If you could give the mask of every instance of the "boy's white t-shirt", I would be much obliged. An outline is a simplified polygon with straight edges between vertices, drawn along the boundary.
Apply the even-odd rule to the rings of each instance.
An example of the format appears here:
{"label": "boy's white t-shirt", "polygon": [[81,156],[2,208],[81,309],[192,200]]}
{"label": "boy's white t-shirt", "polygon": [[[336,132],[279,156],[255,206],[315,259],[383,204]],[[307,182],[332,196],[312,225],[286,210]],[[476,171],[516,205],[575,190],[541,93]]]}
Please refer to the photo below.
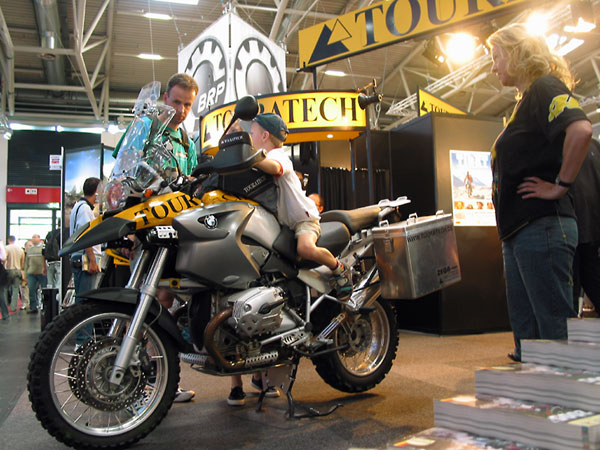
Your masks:
{"label": "boy's white t-shirt", "polygon": [[307,197],[301,187],[300,181],[294,170],[292,162],[282,148],[276,148],[271,150],[267,153],[266,158],[278,162],[283,170],[279,174],[274,175],[275,182],[279,189],[278,200],[278,221],[292,229],[300,222],[310,220],[319,220],[320,216],[315,203]]}

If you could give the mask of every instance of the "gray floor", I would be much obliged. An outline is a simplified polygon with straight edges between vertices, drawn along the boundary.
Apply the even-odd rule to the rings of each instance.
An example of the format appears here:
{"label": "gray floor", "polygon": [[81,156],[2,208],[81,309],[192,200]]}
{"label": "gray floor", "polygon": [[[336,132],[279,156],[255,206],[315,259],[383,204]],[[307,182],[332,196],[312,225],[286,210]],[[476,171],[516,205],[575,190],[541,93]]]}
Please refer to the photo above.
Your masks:
{"label": "gray floor", "polygon": [[[255,412],[256,396],[250,396],[245,407],[233,408],[224,403],[229,391],[229,380],[200,374],[183,366],[181,387],[196,390],[196,397],[192,403],[175,405],[161,425],[147,437],[131,448],[146,449],[180,448],[233,449],[314,449],[380,448],[400,440],[405,436],[433,426],[433,399],[474,392],[474,370],[480,367],[508,363],[506,353],[512,349],[512,336],[509,332],[463,336],[441,337],[402,332],[397,357],[389,376],[378,386],[364,395],[350,395],[339,392],[326,385],[316,373],[310,361],[304,361],[300,367],[294,393],[296,400],[304,404],[323,409],[337,403],[344,405],[329,417],[287,421],[284,416],[287,404],[283,399],[265,399],[265,410],[260,413]],[[0,324],[0,380],[0,449],[61,449],[66,448],[46,433],[34,416],[26,392],[26,371],[28,358],[39,330],[39,317],[19,313],[7,324]]]}

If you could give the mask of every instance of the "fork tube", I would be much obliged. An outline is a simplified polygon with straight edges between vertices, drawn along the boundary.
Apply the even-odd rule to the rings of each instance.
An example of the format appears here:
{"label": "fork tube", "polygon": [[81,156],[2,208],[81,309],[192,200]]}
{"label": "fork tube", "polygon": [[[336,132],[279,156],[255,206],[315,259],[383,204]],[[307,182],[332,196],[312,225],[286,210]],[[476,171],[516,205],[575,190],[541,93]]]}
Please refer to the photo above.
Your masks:
{"label": "fork tube", "polygon": [[310,322],[311,302],[310,287],[308,286],[306,286],[306,313],[305,311],[306,317],[306,322]]}
{"label": "fork tube", "polygon": [[153,301],[156,298],[157,288],[168,254],[168,250],[165,246],[158,249],[158,250],[150,270],[141,289],[141,293],[139,302],[126,334],[124,337],[113,368],[109,382],[119,385],[121,381],[135,349],[138,343],[142,328],[148,312]]}
{"label": "fork tube", "polygon": [[126,284],[126,288],[138,289],[141,283],[144,274],[148,265],[150,259],[151,251],[144,249],[141,252],[140,256],[135,263],[134,267],[127,285]]}

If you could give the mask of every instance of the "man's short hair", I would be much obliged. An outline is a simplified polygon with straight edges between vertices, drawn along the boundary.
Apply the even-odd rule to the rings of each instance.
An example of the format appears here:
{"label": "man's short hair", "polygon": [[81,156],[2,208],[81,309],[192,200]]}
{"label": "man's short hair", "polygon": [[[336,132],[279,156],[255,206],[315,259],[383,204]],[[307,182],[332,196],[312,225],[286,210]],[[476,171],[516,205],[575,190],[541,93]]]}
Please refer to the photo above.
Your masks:
{"label": "man's short hair", "polygon": [[9,235],[7,240],[10,244],[14,243],[16,240],[15,236],[11,235]]}
{"label": "man's short hair", "polygon": [[194,78],[187,74],[183,73],[176,73],[170,77],[167,83],[166,92],[168,94],[173,86],[179,86],[187,90],[193,90],[197,95],[199,91],[199,87],[197,83]]}
{"label": "man's short hair", "polygon": [[83,192],[84,196],[91,196],[95,194],[99,185],[101,180],[95,177],[89,177],[91,178],[87,178],[84,182],[83,188]]}

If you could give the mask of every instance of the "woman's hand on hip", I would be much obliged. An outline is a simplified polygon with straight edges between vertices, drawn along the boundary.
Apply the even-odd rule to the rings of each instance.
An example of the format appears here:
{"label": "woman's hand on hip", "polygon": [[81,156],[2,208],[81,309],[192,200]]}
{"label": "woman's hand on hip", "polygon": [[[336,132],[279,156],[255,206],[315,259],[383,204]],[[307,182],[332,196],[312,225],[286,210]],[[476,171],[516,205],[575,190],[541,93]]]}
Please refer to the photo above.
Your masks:
{"label": "woman's hand on hip", "polygon": [[522,183],[518,185],[517,193],[522,195],[522,199],[535,198],[539,198],[547,200],[553,200],[561,198],[567,193],[568,189],[552,182],[545,181],[538,177],[526,177]]}

